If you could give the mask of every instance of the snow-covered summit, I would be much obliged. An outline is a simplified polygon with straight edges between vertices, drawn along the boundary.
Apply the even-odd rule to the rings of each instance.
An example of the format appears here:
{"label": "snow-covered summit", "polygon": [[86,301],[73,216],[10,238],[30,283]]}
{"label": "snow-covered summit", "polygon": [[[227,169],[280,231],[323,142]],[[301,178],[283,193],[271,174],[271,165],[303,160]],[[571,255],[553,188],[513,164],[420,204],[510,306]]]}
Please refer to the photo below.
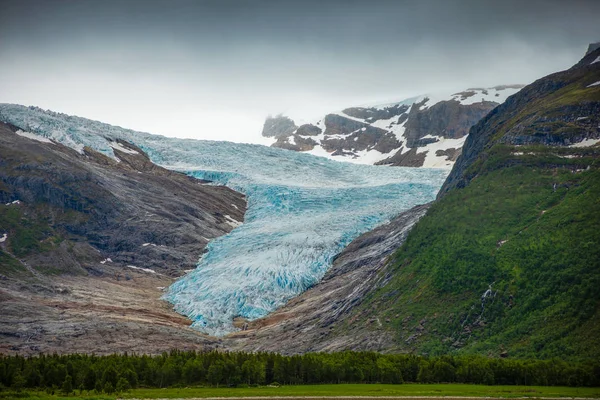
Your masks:
{"label": "snow-covered summit", "polygon": [[274,139],[272,146],[326,157],[331,159],[356,163],[437,168],[451,168],[459,154],[469,129],[492,109],[522,88],[522,85],[505,85],[488,88],[470,88],[460,92],[441,93],[429,94],[392,103],[362,107],[352,107],[330,113],[312,122],[296,126],[293,120],[285,116],[270,117],[266,120],[262,135]]}

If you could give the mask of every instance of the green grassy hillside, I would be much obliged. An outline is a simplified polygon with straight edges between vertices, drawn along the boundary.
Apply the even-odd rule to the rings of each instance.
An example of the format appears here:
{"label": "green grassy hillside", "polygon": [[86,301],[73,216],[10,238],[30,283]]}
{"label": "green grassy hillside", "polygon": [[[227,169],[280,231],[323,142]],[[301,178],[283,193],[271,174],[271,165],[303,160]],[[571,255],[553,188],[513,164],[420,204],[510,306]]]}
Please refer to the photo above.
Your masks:
{"label": "green grassy hillside", "polygon": [[600,79],[600,63],[591,65],[585,62],[573,69],[541,79],[511,98],[472,129],[463,154],[450,176],[439,199],[411,232],[406,242],[396,253],[381,277],[381,287],[370,295],[355,313],[363,321],[376,315],[396,338],[397,350],[439,354],[461,352],[521,357],[586,359],[600,357],[600,148],[598,144],[587,147],[571,147],[566,145],[586,139],[599,138],[600,86],[587,86]]}

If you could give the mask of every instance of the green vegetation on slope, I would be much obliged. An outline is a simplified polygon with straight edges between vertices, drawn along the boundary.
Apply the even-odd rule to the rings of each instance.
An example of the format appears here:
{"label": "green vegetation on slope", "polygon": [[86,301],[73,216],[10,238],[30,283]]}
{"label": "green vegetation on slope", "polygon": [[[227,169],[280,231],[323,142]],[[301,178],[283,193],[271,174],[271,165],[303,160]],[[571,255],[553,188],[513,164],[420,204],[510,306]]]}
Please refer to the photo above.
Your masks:
{"label": "green vegetation on slope", "polygon": [[409,317],[409,323],[400,318],[395,318],[394,327],[403,344],[420,324],[428,334],[408,342],[427,352],[445,353],[464,346],[471,351],[499,353],[508,349],[510,355],[525,357],[600,357],[600,328],[598,310],[600,299],[600,174],[597,169],[576,173],[566,169],[536,169],[518,165],[481,175],[465,189],[453,191],[433,206],[411,233],[406,243],[395,256],[394,276],[390,282],[376,293],[370,301],[377,304],[389,319],[398,314],[403,318]]}
{"label": "green vegetation on slope", "polygon": [[492,354],[507,352],[510,356],[533,357],[600,358],[600,193],[599,148],[559,148],[540,145],[516,146],[498,143],[487,148],[485,154],[472,163],[464,174],[474,177],[465,188],[451,190],[435,204],[411,232],[406,242],[395,255],[386,272],[393,277],[384,287],[373,293],[361,310],[376,309],[379,316],[390,320],[389,329],[395,332],[399,349],[421,351],[435,355],[459,351]]}
{"label": "green vegetation on slope", "polygon": [[37,216],[25,215],[19,205],[0,205],[0,226],[3,231],[8,233],[8,243],[13,254],[17,257],[21,257],[29,254],[33,252],[39,252],[47,250],[52,247],[53,238],[51,237],[52,231],[49,226],[48,221]]}
{"label": "green vegetation on slope", "polygon": [[[574,68],[545,77],[522,89],[471,129],[461,155],[441,190],[438,200],[412,230],[403,246],[396,252],[381,275],[381,284],[347,320],[365,324],[375,316],[386,322],[381,328],[393,334],[397,351],[425,353],[432,355],[473,353],[524,358],[600,359],[600,147],[572,147],[568,145],[600,137],[600,87],[590,85],[600,79],[600,65],[591,64],[600,51],[588,55]],[[351,326],[343,324],[336,332],[342,334]]]}

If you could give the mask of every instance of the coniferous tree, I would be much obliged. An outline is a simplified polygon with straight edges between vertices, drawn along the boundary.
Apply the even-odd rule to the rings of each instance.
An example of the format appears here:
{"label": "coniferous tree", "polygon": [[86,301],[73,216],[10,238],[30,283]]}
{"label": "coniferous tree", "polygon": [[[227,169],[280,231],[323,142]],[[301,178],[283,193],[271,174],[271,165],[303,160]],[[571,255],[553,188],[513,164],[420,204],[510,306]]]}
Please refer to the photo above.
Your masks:
{"label": "coniferous tree", "polygon": [[17,392],[21,392],[23,388],[24,388],[26,384],[26,380],[25,379],[21,374],[22,373],[18,372],[14,375],[12,384],[11,388]]}
{"label": "coniferous tree", "polygon": [[103,389],[104,393],[109,394],[110,394],[114,393],[115,389],[111,382],[109,381],[107,381],[104,386]]}
{"label": "coniferous tree", "polygon": [[117,383],[116,390],[117,393],[121,393],[129,390],[130,388],[129,382],[126,378],[122,377],[120,377]]}
{"label": "coniferous tree", "polygon": [[73,388],[72,377],[69,375],[67,375],[61,387],[61,390],[63,394],[68,396],[69,394],[73,392]]}

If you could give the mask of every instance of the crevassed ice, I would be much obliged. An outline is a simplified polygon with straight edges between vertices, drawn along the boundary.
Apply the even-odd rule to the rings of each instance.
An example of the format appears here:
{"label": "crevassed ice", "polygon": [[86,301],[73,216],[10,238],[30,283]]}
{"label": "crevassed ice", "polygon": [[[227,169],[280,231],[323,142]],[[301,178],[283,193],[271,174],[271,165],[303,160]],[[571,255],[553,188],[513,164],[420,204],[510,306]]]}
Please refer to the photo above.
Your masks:
{"label": "crevassed ice", "polygon": [[132,142],[144,150],[155,163],[186,172],[193,176],[226,185],[247,195],[248,207],[244,223],[230,233],[210,242],[207,253],[201,258],[196,269],[174,283],[164,295],[177,311],[191,318],[194,327],[206,333],[219,336],[234,331],[232,320],[239,316],[249,319],[256,319],[264,316],[319,281],[331,265],[333,259],[351,240],[413,206],[433,200],[447,174],[445,170],[371,166],[337,162],[306,154],[256,145],[169,138],[125,129],[82,118],[44,111],[38,108],[2,104],[0,108],[0,119],[43,137],[55,140],[80,151],[85,145],[114,158],[111,142],[118,138]]}

